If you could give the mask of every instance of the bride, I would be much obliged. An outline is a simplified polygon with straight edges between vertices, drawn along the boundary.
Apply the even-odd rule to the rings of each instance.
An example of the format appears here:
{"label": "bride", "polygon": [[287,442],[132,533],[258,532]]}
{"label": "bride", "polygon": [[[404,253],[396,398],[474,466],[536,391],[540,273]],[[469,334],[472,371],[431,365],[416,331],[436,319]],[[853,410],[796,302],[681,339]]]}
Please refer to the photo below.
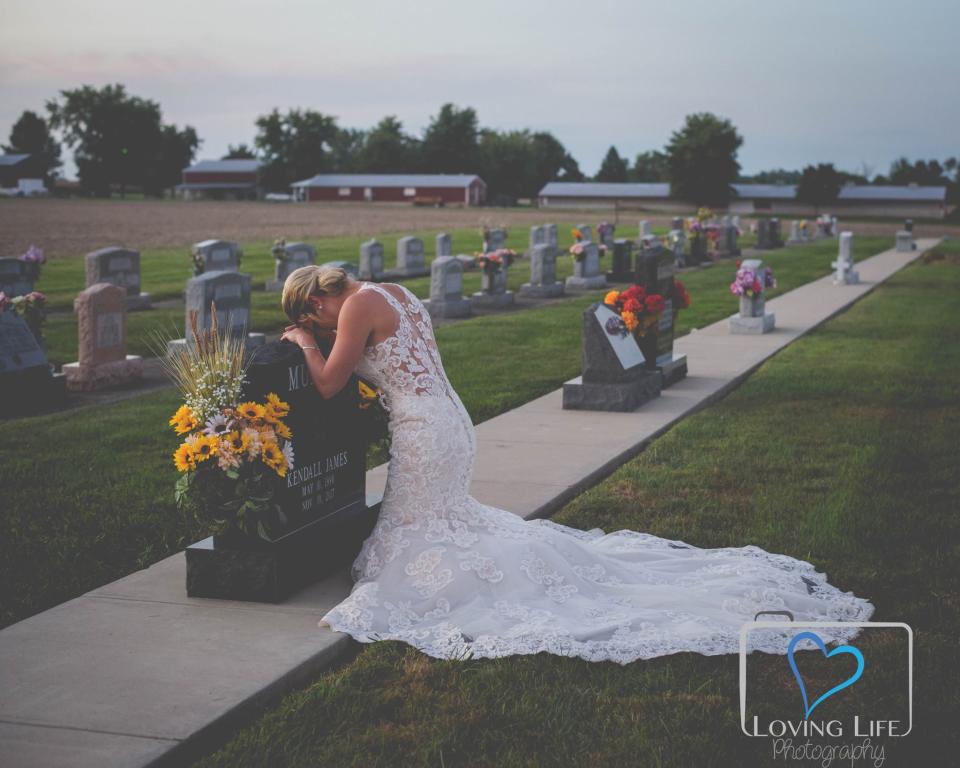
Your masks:
{"label": "bride", "polygon": [[[304,266],[290,273],[282,293],[282,309],[293,322],[281,336],[302,346],[315,388],[326,398],[338,392],[355,372],[383,390],[391,434],[390,463],[379,519],[352,565],[353,587],[348,597],[325,613],[319,626],[351,634],[357,641],[401,640],[436,658],[488,658],[541,652],[623,663],[684,651],[710,655],[738,652],[740,627],[762,610],[788,610],[796,621],[866,621],[874,611],[872,603],[832,586],[810,563],[753,546],[707,549],[630,530],[581,530],[544,519],[526,520],[508,511],[485,505],[468,494],[477,445],[471,418],[445,374],[427,310],[411,291],[400,284],[357,282],[339,268]],[[751,633],[751,650],[785,654],[790,632]],[[824,642],[843,642],[857,634],[858,628],[819,630]],[[318,347],[318,337],[334,341],[327,359]]]}

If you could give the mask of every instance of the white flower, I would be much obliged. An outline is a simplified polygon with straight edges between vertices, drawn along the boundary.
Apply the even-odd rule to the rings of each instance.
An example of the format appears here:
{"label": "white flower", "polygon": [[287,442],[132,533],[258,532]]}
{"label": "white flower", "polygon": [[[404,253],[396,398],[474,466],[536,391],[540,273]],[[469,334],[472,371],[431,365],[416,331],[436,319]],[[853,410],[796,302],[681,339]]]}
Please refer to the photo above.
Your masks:
{"label": "white flower", "polygon": [[206,421],[204,433],[207,435],[219,436],[228,433],[233,427],[232,421],[228,420],[222,413],[218,413]]}
{"label": "white flower", "polygon": [[286,460],[288,469],[292,469],[294,465],[294,454],[292,446],[292,442],[288,440],[285,443],[281,451]]}

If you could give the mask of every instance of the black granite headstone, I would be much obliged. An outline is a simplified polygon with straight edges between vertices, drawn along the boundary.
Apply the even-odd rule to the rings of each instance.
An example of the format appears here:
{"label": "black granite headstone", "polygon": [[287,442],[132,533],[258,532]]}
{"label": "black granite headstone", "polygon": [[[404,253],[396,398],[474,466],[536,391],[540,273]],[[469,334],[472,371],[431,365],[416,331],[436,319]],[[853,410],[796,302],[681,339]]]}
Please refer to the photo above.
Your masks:
{"label": "black granite headstone", "polygon": [[[675,318],[674,301],[674,283],[676,268],[673,254],[659,243],[650,247],[642,249],[637,258],[636,283],[642,285],[648,294],[659,294],[664,298],[665,306],[655,333],[655,360],[650,362],[650,367],[661,370],[664,388],[687,376],[687,364],[685,355],[674,357],[673,350]],[[644,345],[648,350],[652,345]]]}
{"label": "black granite headstone", "polygon": [[606,273],[607,280],[613,282],[622,282],[629,281],[632,277],[633,270],[632,263],[632,257],[633,241],[625,239],[616,239],[613,244],[612,251],[612,261],[611,270]]}
{"label": "black granite headstone", "polygon": [[10,310],[0,312],[0,417],[7,417],[27,415],[62,406],[66,399],[65,378],[63,374],[53,374],[45,354],[24,319]]}
{"label": "black granite headstone", "polygon": [[288,522],[272,543],[233,534],[214,536],[187,549],[187,595],[277,602],[296,589],[352,562],[376,520],[377,508],[368,508],[365,495],[366,447],[360,424],[357,381],[353,376],[339,393],[327,400],[313,386],[302,349],[290,342],[273,342],[255,350],[248,370],[244,398],[262,402],[271,391],[291,406],[285,421],[293,434],[294,467],[275,479],[275,496]]}

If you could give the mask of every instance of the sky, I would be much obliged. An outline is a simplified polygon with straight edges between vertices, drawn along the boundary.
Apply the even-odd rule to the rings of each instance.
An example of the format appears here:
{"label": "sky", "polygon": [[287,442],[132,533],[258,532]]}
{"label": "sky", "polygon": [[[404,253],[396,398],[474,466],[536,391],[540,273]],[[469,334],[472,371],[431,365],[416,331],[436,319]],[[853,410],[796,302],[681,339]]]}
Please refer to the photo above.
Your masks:
{"label": "sky", "polygon": [[386,115],[397,115],[408,132],[419,135],[444,102],[475,109],[483,128],[549,130],[567,147],[585,173],[594,174],[611,144],[631,162],[638,152],[662,148],[691,112],[709,111],[732,121],[744,139],[738,157],[744,174],[827,161],[847,171],[885,173],[896,157],[939,159],[960,155],[960,60],[957,50],[960,4],[954,0],[720,0],[618,1],[524,0],[308,1],[174,0],[151,4],[115,0],[0,0],[0,143],[7,143],[11,127],[25,109],[46,115],[45,103],[66,89],[121,82],[130,94],[159,102],[165,123],[194,126],[203,140],[196,159],[222,157],[229,144],[253,143],[257,115],[298,107],[336,116],[341,127],[370,128]]}

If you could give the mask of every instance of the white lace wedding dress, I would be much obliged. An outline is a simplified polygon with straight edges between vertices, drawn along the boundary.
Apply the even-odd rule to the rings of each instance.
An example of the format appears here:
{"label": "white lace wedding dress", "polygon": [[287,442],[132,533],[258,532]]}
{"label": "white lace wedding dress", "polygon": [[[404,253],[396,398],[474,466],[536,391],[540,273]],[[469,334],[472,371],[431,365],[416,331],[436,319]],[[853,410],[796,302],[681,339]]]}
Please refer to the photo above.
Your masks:
{"label": "white lace wedding dress", "polygon": [[[482,504],[468,493],[477,446],[472,421],[443,370],[427,309],[406,287],[404,303],[380,285],[364,283],[362,289],[378,291],[400,315],[396,334],[366,350],[355,372],[382,387],[389,413],[391,459],[379,519],[352,566],[353,587],[349,596],[322,616],[321,622],[362,642],[391,639],[404,641],[435,658],[499,657],[543,651],[595,661],[612,660],[621,664],[685,650],[710,655],[738,652],[740,626],[762,610],[789,610],[796,620],[863,621],[874,612],[871,603],[830,585],[809,563],[752,546],[705,549],[635,531],[580,530],[545,519],[526,520],[510,512]],[[773,653],[785,653],[789,632],[766,632],[749,647]],[[842,642],[857,634],[856,628],[820,632],[824,640]]]}

